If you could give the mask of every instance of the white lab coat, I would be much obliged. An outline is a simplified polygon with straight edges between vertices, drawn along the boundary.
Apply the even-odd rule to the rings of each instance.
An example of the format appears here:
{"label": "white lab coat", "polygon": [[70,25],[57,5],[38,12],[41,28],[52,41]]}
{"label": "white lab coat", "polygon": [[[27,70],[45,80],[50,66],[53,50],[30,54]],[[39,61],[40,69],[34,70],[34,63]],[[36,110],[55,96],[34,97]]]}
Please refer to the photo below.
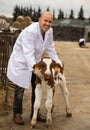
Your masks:
{"label": "white lab coat", "polygon": [[37,63],[41,60],[42,54],[46,51],[50,57],[58,63],[60,63],[60,61],[57,56],[54,46],[53,39],[53,32],[51,27],[45,34],[45,39],[43,40],[40,30],[39,24],[40,23],[36,22],[34,23],[33,23],[24,29],[19,35],[14,45],[13,50],[12,52],[8,63],[7,74],[8,79],[10,80],[14,83],[21,87],[28,89],[30,85],[31,82],[32,70],[33,65]]}

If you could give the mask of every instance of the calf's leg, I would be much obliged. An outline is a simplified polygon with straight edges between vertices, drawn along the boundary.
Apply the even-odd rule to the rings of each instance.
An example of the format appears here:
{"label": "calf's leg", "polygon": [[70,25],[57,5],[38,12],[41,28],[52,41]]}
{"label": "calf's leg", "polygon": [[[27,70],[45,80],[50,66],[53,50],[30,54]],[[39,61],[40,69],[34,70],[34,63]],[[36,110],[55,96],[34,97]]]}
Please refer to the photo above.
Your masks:
{"label": "calf's leg", "polygon": [[70,109],[69,100],[69,92],[66,86],[66,83],[65,76],[63,80],[61,80],[60,85],[65,101],[66,105],[66,116],[70,118],[72,117],[72,114]]}
{"label": "calf's leg", "polygon": [[42,95],[42,89],[41,84],[37,84],[35,90],[35,96],[34,109],[33,116],[31,122],[32,127],[34,127],[36,124],[38,111],[40,107]]}
{"label": "calf's leg", "polygon": [[46,108],[47,112],[47,114],[46,123],[47,127],[51,126],[52,122],[52,118],[51,114],[53,102],[53,89],[52,88],[48,88],[47,91],[47,99],[45,103]]}

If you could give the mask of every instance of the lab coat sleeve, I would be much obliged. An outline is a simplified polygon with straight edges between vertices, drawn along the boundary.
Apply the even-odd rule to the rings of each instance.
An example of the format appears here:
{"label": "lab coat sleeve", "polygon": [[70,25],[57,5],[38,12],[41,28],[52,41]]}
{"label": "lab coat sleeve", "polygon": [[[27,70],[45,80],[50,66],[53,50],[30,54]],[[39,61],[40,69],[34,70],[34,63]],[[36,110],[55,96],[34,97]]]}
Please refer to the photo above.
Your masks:
{"label": "lab coat sleeve", "polygon": [[27,32],[29,31],[25,32],[22,34],[23,39],[22,37],[22,41],[23,45],[22,43],[23,52],[27,62],[27,65],[30,71],[32,71],[32,68],[35,63],[36,63],[35,58],[35,53],[34,55],[35,51],[35,38],[33,33],[31,32]]}
{"label": "lab coat sleeve", "polygon": [[51,29],[51,31],[48,42],[46,49],[46,51],[51,59],[57,62],[58,63],[62,64],[60,59],[59,58],[55,49],[55,46],[53,40],[53,31]]}

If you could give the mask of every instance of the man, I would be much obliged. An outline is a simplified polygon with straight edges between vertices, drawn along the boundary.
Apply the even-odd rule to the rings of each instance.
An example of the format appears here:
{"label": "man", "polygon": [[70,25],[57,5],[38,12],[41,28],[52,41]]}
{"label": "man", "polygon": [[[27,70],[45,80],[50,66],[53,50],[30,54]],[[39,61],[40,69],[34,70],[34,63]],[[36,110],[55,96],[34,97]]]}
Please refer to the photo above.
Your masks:
{"label": "man", "polygon": [[[33,69],[33,65],[37,63],[41,60],[43,54],[45,50],[49,56],[58,63],[60,63],[60,61],[57,56],[54,46],[53,41],[53,32],[51,27],[53,19],[53,15],[49,12],[47,11],[43,13],[42,12],[40,19],[39,17],[39,22],[37,22],[33,23],[24,29],[20,34],[17,39],[15,44],[13,48],[13,50],[8,63],[7,76],[14,84],[16,84],[14,96],[13,109],[13,114],[14,112],[13,118],[14,122],[20,125],[24,124],[24,122],[22,116],[21,116],[23,108],[22,105],[24,89],[28,89],[30,85],[30,81],[31,82],[32,88],[32,100],[31,113],[31,117],[32,119],[33,112],[33,108],[35,97],[35,74],[32,73]],[[46,121],[46,119],[38,112],[37,120],[40,121]]]}

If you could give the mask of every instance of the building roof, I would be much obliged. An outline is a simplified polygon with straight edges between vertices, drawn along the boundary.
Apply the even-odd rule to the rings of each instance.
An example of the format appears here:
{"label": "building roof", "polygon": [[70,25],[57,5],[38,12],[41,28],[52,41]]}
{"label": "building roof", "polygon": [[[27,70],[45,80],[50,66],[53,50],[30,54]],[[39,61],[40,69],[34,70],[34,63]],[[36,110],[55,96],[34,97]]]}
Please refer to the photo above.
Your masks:
{"label": "building roof", "polygon": [[71,19],[63,19],[59,20],[54,20],[53,22],[53,26],[58,26],[56,25],[62,26],[66,26],[79,27],[84,27],[88,25],[90,26],[90,21],[89,20],[85,20]]}

